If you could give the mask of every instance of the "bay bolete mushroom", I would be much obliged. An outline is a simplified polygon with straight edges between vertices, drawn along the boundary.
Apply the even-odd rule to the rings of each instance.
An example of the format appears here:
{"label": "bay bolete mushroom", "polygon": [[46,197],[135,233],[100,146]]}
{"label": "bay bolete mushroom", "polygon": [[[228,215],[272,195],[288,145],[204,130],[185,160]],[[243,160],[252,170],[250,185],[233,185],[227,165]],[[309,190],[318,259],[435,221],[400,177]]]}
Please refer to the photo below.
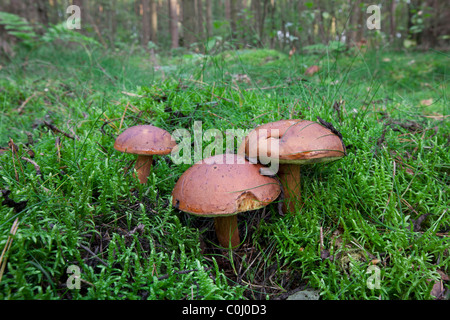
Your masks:
{"label": "bay bolete mushroom", "polygon": [[150,125],[138,125],[128,128],[116,138],[114,148],[118,151],[137,155],[135,167],[139,181],[143,184],[147,182],[152,166],[153,155],[164,155],[169,154],[176,145],[175,141],[170,134],[170,133],[163,129]]}
{"label": "bay bolete mushroom", "polygon": [[239,246],[240,240],[236,215],[239,213],[258,209],[267,205],[276,199],[281,192],[281,187],[276,179],[259,174],[262,165],[249,163],[244,157],[233,154],[223,154],[209,157],[197,162],[183,173],[175,185],[172,194],[172,202],[174,207],[180,210],[197,216],[214,218],[215,230],[220,245],[226,248]]}
{"label": "bay bolete mushroom", "polygon": [[244,139],[238,150],[238,154],[246,156],[252,161],[252,156],[258,160],[265,158],[279,161],[279,165],[278,176],[283,187],[285,199],[283,209],[285,213],[288,209],[293,212],[295,209],[294,205],[296,199],[300,199],[300,169],[301,165],[313,163],[333,161],[341,158],[346,155],[345,145],[343,144],[341,135],[329,124],[322,121],[326,126],[316,122],[298,119],[291,119],[277,121],[261,125],[250,132]]}

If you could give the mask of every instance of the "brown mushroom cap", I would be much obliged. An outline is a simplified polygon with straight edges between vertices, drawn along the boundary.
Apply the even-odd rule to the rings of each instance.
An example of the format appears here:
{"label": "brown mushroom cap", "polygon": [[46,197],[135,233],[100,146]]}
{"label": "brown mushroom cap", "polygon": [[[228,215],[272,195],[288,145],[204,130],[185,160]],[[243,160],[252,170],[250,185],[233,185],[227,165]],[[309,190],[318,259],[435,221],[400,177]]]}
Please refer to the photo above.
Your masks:
{"label": "brown mushroom cap", "polygon": [[[305,120],[282,120],[270,123],[264,124],[256,128],[249,133],[239,148],[238,154],[243,155],[267,155],[270,159],[271,155],[270,144],[269,139],[278,139],[278,152],[277,152],[280,164],[285,163],[290,163],[303,164],[316,162],[331,161],[345,156],[345,148],[340,138],[329,129],[316,122]],[[256,145],[251,144],[256,141]]]}
{"label": "brown mushroom cap", "polygon": [[280,139],[280,163],[291,163],[293,162],[301,164],[308,163],[329,161],[336,160],[346,155],[345,147],[340,137],[327,128],[316,122],[303,120],[290,127]]}
{"label": "brown mushroom cap", "polygon": [[251,163],[242,157],[232,154],[224,154],[210,157],[196,163],[183,173],[177,182],[172,192],[173,204],[178,209],[195,215],[207,217],[229,216],[246,211],[255,210],[267,205],[278,197],[281,191],[281,187],[276,179],[259,174],[263,165]]}
{"label": "brown mushroom cap", "polygon": [[132,154],[143,155],[164,155],[170,153],[172,149],[176,146],[176,142],[166,130],[150,125],[137,125],[126,129],[125,131],[118,136],[113,147],[118,151]]}
{"label": "brown mushroom cap", "polygon": [[341,139],[341,136],[319,123],[305,120],[296,119],[292,120],[282,120],[262,125],[251,131],[244,140],[238,150],[239,155],[247,156],[251,162],[259,161],[266,164],[269,161],[278,160],[279,164],[278,176],[283,187],[285,199],[284,198],[283,212],[289,210],[293,212],[295,209],[295,202],[299,202],[301,192],[300,187],[300,166],[304,164],[331,161],[336,160],[346,155],[345,147]]}

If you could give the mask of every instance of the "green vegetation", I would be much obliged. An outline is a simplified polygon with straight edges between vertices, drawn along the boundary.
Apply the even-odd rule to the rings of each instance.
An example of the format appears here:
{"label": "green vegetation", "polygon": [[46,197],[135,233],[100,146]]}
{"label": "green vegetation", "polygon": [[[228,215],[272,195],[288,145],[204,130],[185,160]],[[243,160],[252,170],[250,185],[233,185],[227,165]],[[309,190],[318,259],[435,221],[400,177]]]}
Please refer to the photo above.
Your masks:
{"label": "green vegetation", "polygon": [[[322,299],[433,299],[433,285],[441,282],[448,293],[450,272],[449,207],[450,137],[448,83],[449,54],[441,52],[371,52],[324,50],[319,54],[289,56],[272,50],[225,51],[212,56],[206,55],[168,54],[155,57],[159,67],[155,68],[149,56],[133,50],[106,53],[95,46],[73,44],[20,50],[13,59],[0,61],[0,145],[5,150],[0,156],[0,186],[3,202],[0,206],[0,249],[5,248],[0,271],[0,299],[282,299],[296,289],[309,287],[319,291]],[[113,150],[114,138],[128,126],[150,123],[172,132],[179,127],[192,131],[195,121],[201,121],[203,130],[250,129],[262,123],[288,118],[299,118],[316,121],[318,117],[332,123],[343,135],[349,155],[336,163],[305,167],[302,180],[303,200],[296,213],[279,215],[276,204],[239,217],[243,245],[231,253],[217,248],[211,219],[194,218],[171,207],[170,194],[176,181],[190,164],[175,165],[169,156],[155,157],[154,170],[147,185],[141,186],[131,173],[134,157]],[[80,268],[81,289],[69,289],[71,273],[67,271],[71,265]],[[367,285],[372,264],[379,271],[380,287],[372,289]],[[321,69],[311,76],[303,73],[313,64]],[[9,233],[17,218],[18,226],[14,236]],[[10,141],[18,147],[15,153],[7,146]],[[204,138],[203,148],[211,142]]]}

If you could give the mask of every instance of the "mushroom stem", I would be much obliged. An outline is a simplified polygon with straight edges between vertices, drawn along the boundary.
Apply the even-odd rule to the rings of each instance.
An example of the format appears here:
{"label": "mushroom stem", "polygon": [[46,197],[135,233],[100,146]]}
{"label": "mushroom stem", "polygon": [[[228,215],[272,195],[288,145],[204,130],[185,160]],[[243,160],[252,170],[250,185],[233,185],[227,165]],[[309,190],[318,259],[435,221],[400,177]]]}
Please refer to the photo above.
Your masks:
{"label": "mushroom stem", "polygon": [[296,202],[300,202],[301,196],[300,171],[300,165],[296,164],[280,164],[279,169],[279,178],[284,190],[284,199],[283,210],[285,214],[288,211],[295,212],[295,208]]}
{"label": "mushroom stem", "polygon": [[135,165],[135,169],[137,173],[138,178],[141,184],[143,184],[147,183],[148,178],[151,171],[152,165],[153,156],[151,155],[138,155]]}
{"label": "mushroom stem", "polygon": [[214,218],[214,221],[216,233],[220,245],[226,248],[232,247],[232,248],[236,247],[240,244],[240,240],[237,222],[237,215],[230,215],[232,216],[218,217]]}

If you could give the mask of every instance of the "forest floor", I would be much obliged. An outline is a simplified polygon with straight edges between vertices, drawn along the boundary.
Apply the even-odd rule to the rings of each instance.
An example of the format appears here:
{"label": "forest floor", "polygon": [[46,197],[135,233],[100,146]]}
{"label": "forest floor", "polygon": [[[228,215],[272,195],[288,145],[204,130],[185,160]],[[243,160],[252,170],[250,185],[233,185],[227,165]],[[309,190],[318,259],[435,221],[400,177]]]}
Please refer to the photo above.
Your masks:
{"label": "forest floor", "polygon": [[[450,172],[449,79],[450,55],[444,52],[343,52],[325,51],[315,54],[290,56],[270,49],[229,51],[213,55],[185,54],[150,56],[134,52],[106,52],[97,49],[47,46],[34,51],[18,52],[13,60],[0,60],[0,251],[0,299],[152,299],[156,300],[205,299],[286,299],[300,292],[321,299],[449,299],[450,252],[449,177]],[[195,122],[204,130],[250,129],[260,124],[287,118],[298,118],[316,121],[319,117],[341,131],[348,155],[333,164],[310,165],[302,171],[302,201],[295,212],[280,214],[276,203],[238,217],[242,244],[232,251],[218,247],[211,219],[194,217],[173,208],[170,202],[171,191],[178,178],[191,164],[174,164],[170,156],[155,157],[152,175],[146,185],[141,185],[130,173],[135,157],[115,151],[114,140],[125,128],[139,124],[152,124],[172,132],[180,127],[192,132]],[[203,136],[202,148],[212,142]]]}

